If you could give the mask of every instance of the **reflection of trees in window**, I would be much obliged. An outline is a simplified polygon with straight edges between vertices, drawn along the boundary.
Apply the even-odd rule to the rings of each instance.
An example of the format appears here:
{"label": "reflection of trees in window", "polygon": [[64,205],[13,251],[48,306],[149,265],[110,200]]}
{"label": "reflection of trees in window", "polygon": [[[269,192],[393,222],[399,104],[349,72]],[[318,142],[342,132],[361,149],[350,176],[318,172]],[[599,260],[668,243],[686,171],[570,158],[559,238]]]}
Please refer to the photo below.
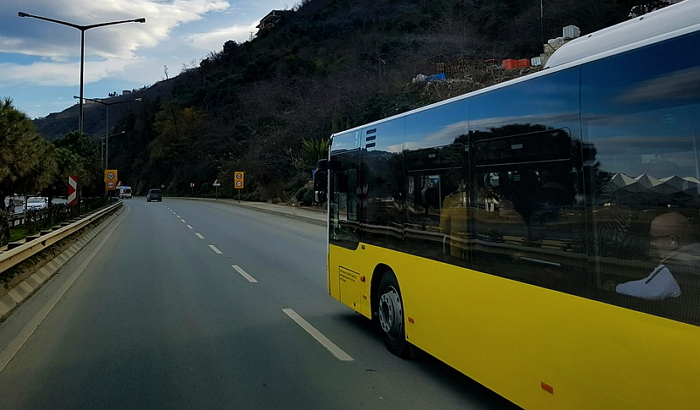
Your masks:
{"label": "reflection of trees in window", "polygon": [[403,245],[403,233],[401,227],[404,220],[404,188],[403,155],[397,152],[375,149],[366,149],[361,152],[359,183],[356,189],[360,213],[359,219],[363,241],[392,249],[401,249]]}
{"label": "reflection of trees in window", "polygon": [[598,205],[594,202],[603,203],[610,202],[610,190],[609,183],[613,176],[612,174],[601,170],[601,165],[597,158],[597,150],[593,143],[582,143],[583,169],[585,181],[590,181],[590,187],[592,195],[586,196],[586,203],[589,205]]}
{"label": "reflection of trees in window", "polygon": [[[427,217],[430,210],[439,211],[444,196],[455,190],[458,184],[458,177],[452,177],[453,173],[445,174],[445,170],[456,169],[464,169],[468,163],[467,134],[457,136],[454,143],[437,147],[408,150],[404,152],[404,158],[410,180],[405,182],[412,184],[409,188],[409,195],[412,200],[410,204],[414,209],[422,209]],[[438,187],[431,177],[440,175]]]}
{"label": "reflection of trees in window", "polygon": [[[559,209],[566,207],[572,208],[576,202],[576,193],[582,192],[581,157],[581,142],[572,139],[569,131],[565,129],[555,129],[538,124],[510,124],[505,126],[471,133],[474,163],[481,176],[477,179],[478,189],[485,188],[495,198],[512,202],[514,210],[520,214],[527,228],[526,245],[532,242],[532,225],[536,218],[539,222],[551,222],[559,217]],[[495,188],[486,187],[484,177],[490,173],[497,173],[499,177],[499,186]]]}
{"label": "reflection of trees in window", "polygon": [[453,144],[437,147],[412,150],[407,150],[405,154],[409,170],[441,169],[464,166],[465,165],[468,152],[466,141],[467,136],[465,135],[457,138]]}

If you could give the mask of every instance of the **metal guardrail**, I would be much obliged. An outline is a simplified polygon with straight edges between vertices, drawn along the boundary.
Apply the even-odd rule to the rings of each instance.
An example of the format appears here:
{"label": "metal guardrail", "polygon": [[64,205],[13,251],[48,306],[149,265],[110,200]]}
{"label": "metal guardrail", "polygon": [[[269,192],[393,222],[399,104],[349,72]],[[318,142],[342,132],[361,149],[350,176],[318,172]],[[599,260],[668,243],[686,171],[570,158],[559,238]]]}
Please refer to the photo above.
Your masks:
{"label": "metal guardrail", "polygon": [[121,201],[98,210],[81,219],[56,230],[27,241],[27,242],[14,248],[8,250],[0,254],[0,273],[26,260],[62,240],[67,238],[80,230],[89,224],[99,219],[105,215],[117,209],[123,205]]}

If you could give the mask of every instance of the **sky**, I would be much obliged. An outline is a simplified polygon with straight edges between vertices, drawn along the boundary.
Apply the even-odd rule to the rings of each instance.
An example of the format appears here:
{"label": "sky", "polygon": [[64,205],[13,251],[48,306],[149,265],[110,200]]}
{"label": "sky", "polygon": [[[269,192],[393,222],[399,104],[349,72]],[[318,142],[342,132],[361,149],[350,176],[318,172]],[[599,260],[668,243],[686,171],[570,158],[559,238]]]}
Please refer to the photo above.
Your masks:
{"label": "sky", "polygon": [[107,98],[109,93],[142,88],[176,76],[185,68],[195,67],[212,52],[220,52],[226,41],[246,42],[255,34],[259,21],[272,10],[292,9],[298,4],[297,0],[13,0],[0,0],[0,99],[12,98],[14,107],[33,119],[62,111],[78,102],[72,97],[80,95],[80,30],[69,26],[29,17],[19,18],[20,12],[84,26],[108,22],[145,18],[147,23],[126,23],[85,30],[84,98]]}

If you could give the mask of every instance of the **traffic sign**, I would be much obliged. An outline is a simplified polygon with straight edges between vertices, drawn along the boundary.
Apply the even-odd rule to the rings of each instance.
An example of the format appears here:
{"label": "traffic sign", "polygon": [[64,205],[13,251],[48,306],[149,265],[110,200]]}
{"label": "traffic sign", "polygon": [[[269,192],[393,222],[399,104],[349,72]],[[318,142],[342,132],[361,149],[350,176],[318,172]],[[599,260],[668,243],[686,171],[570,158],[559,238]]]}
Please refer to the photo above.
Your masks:
{"label": "traffic sign", "polygon": [[190,187],[193,188],[195,187],[195,183],[190,183]]}
{"label": "traffic sign", "polygon": [[77,204],[77,176],[72,175],[68,177],[68,193],[67,197],[68,203],[71,207]]}
{"label": "traffic sign", "polygon": [[237,171],[235,172],[234,173],[234,188],[237,189],[243,189],[244,187],[244,180],[245,180],[243,171]]}
{"label": "traffic sign", "polygon": [[113,170],[105,170],[104,173],[104,182],[112,181],[116,183],[115,184],[116,186],[117,178],[117,170],[111,169]]}
{"label": "traffic sign", "polygon": [[104,171],[104,178],[105,186],[107,190],[115,190],[117,186],[118,178],[118,171],[115,169],[109,169]]}
{"label": "traffic sign", "polygon": [[216,179],[213,184],[214,187],[217,187],[221,185],[218,179]]}

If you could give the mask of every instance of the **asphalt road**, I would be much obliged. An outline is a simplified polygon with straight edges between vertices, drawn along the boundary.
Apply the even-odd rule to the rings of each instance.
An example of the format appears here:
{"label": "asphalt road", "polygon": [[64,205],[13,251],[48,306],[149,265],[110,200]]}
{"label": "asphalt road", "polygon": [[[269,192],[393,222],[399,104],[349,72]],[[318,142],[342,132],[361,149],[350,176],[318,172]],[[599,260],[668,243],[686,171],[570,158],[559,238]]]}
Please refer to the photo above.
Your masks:
{"label": "asphalt road", "polygon": [[49,282],[0,326],[0,409],[433,409],[517,409],[513,405],[427,355],[409,361],[388,354],[371,323],[328,296],[325,274],[325,228],[308,222],[220,203],[165,199],[162,203],[146,203],[142,197],[125,202],[124,210]]}

